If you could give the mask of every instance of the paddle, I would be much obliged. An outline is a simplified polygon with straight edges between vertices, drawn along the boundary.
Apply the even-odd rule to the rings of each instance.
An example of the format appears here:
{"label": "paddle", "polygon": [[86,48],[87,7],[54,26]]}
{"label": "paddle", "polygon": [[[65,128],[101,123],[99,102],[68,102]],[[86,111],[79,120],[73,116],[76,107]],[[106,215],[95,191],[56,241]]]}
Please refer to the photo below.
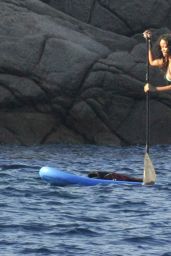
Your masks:
{"label": "paddle", "polygon": [[[144,160],[144,168],[143,183],[147,185],[152,184],[154,184],[156,180],[156,173],[152,162],[149,155],[149,148],[150,142],[149,144],[150,138],[150,94],[149,90],[146,94],[146,148]],[[146,38],[147,50],[147,56],[146,79],[146,83],[149,83],[149,58],[148,58],[150,43],[150,37],[148,37]]]}

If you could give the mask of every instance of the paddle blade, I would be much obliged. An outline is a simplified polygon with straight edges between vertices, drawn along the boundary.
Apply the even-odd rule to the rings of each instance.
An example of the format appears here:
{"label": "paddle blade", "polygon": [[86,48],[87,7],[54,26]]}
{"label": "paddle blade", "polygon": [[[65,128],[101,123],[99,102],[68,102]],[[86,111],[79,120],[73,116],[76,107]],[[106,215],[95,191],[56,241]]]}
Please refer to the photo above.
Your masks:
{"label": "paddle blade", "polygon": [[156,173],[152,162],[148,154],[149,153],[145,153],[144,162],[144,170],[143,183],[146,185],[150,185],[155,183],[156,179]]}

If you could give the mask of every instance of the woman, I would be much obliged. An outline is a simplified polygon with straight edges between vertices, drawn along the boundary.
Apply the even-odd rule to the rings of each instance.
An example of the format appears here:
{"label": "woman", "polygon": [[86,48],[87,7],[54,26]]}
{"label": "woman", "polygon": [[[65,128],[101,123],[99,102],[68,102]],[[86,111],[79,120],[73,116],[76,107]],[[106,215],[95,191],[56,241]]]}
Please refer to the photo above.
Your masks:
{"label": "woman", "polygon": [[[167,91],[171,90],[171,35],[169,34],[165,34],[161,36],[160,36],[156,43],[156,49],[158,52],[158,57],[156,58],[154,58],[151,47],[151,44],[150,44],[148,56],[149,60],[149,64],[152,66],[161,68],[164,71],[165,75],[165,79],[167,80],[168,84],[168,85],[163,86],[159,86],[155,87],[150,85],[149,83],[145,84],[144,89],[145,92],[152,91],[152,92],[155,91],[160,92]],[[143,33],[143,35],[146,40],[151,40],[152,35],[151,31],[147,30]]]}

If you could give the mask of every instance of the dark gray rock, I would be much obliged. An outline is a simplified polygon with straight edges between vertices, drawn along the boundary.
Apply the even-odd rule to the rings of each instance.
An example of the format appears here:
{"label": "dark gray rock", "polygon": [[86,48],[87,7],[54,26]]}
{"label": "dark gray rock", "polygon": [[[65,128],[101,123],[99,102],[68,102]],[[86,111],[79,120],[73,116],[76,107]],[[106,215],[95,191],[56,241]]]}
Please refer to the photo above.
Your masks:
{"label": "dark gray rock", "polygon": [[[145,3],[139,0],[128,2],[124,0],[97,0],[73,0],[69,1],[63,0],[1,0],[0,5],[0,110],[0,143],[32,144],[49,143],[89,143],[113,145],[145,144],[145,96],[143,88],[145,82],[146,64],[146,45],[141,33],[147,28],[152,28],[155,40],[161,33],[170,31],[169,1],[158,1],[150,0]],[[152,130],[151,137],[151,143],[171,143],[170,124],[171,120],[170,109],[170,93],[152,94],[151,105],[152,110],[151,121]],[[164,82],[161,72],[155,69],[151,69],[150,75],[153,85]],[[152,13],[158,13],[155,17]]]}
{"label": "dark gray rock", "polygon": [[124,35],[134,35],[142,32],[142,28],[146,28],[150,27],[155,28],[161,28],[162,23],[162,27],[166,27],[170,25],[170,1],[164,0],[158,0],[160,1],[152,0],[147,1],[133,0],[132,1],[118,0],[82,0],[44,0],[43,2],[47,3],[53,7],[66,13],[84,22],[100,28],[104,30],[112,31]]}

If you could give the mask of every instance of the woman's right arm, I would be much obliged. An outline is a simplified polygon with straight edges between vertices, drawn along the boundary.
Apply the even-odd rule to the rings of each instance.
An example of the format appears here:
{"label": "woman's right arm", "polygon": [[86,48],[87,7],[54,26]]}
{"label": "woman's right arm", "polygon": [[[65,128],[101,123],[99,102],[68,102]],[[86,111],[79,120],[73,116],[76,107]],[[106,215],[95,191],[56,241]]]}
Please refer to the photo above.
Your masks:
{"label": "woman's right arm", "polygon": [[[154,59],[152,52],[151,45],[149,42],[149,50],[148,55],[149,63],[151,66],[162,67],[163,63],[163,59]],[[143,35],[146,40],[151,40],[152,35],[151,31],[147,30],[145,31],[144,31]]]}
{"label": "woman's right arm", "polygon": [[163,63],[163,59],[154,59],[151,48],[150,46],[148,55],[149,61],[149,62],[151,66],[162,67]]}

